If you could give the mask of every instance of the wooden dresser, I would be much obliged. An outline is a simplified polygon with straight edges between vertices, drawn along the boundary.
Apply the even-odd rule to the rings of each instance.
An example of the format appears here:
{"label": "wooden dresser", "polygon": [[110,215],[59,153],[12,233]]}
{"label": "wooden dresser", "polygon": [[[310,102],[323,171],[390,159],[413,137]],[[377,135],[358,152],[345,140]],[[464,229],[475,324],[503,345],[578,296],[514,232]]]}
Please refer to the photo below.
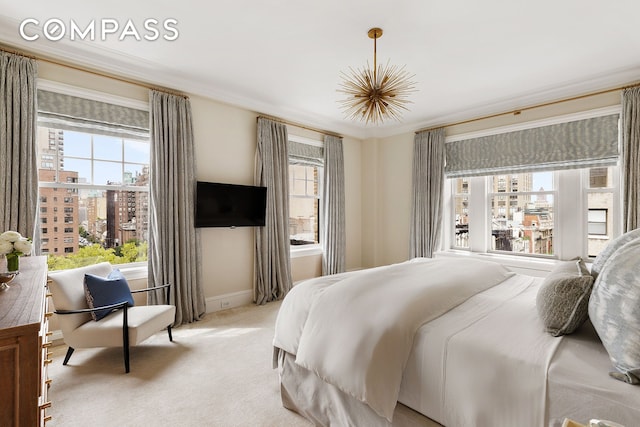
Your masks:
{"label": "wooden dresser", "polygon": [[51,404],[46,396],[50,381],[47,376],[47,366],[51,361],[49,352],[51,344],[47,325],[48,317],[52,316],[48,311],[47,271],[46,256],[20,257],[20,274],[9,284],[10,289],[0,292],[0,427],[19,427],[42,426],[51,418],[46,413]]}

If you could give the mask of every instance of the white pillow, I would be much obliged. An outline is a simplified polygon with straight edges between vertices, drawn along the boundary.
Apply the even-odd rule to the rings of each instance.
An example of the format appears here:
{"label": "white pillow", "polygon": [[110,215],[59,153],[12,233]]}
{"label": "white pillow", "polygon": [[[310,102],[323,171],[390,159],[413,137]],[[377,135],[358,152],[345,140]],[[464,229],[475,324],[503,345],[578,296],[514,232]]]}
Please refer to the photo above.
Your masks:
{"label": "white pillow", "polygon": [[593,276],[595,280],[606,262],[616,251],[618,249],[630,241],[640,238],[640,228],[630,231],[620,236],[609,243],[598,255],[592,264],[591,271],[592,276]]}
{"label": "white pillow", "polygon": [[633,384],[640,384],[640,239],[635,239],[625,244],[614,252],[604,264],[595,282],[589,303],[589,317],[611,359],[617,371],[610,374],[615,378]]}

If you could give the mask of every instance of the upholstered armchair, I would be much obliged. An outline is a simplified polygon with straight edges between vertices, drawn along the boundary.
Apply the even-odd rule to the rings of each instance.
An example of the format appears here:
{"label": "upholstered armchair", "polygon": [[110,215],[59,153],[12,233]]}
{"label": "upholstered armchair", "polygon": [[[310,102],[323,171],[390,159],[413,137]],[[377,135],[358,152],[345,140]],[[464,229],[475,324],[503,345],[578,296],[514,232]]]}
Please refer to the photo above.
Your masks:
{"label": "upholstered armchair", "polygon": [[[166,285],[131,291],[121,273],[106,262],[79,268],[49,272],[49,286],[64,341],[69,347],[63,362],[66,366],[75,348],[110,347],[123,347],[125,372],[130,372],[129,347],[137,345],[162,329],[167,328],[170,342],[172,339],[171,326],[175,319],[175,306],[170,305],[170,285]],[[131,293],[153,291],[162,290],[166,297],[166,304],[134,306]]]}

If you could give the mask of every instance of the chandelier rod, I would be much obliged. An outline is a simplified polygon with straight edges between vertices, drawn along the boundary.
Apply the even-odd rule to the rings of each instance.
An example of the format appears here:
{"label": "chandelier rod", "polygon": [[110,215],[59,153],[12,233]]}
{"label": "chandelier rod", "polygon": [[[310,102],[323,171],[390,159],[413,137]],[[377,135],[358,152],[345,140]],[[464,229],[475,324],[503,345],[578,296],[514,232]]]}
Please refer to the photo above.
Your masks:
{"label": "chandelier rod", "polygon": [[381,37],[384,31],[380,28],[374,27],[376,28],[371,28],[368,32],[368,36],[374,40],[374,56],[373,79],[373,85],[375,86],[377,79],[377,38]]}
{"label": "chandelier rod", "polygon": [[374,85],[376,81],[377,83],[377,33],[374,33]]}

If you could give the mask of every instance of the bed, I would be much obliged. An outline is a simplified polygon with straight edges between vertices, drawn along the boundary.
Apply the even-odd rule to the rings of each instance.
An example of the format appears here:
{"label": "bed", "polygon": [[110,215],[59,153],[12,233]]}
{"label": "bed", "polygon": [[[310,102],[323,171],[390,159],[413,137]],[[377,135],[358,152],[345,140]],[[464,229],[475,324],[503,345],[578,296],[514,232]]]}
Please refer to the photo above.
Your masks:
{"label": "bed", "polygon": [[447,259],[415,259],[403,263],[312,279],[297,284],[284,300],[277,317],[274,341],[274,367],[279,368],[282,403],[285,407],[300,413],[316,425],[367,426],[427,425],[397,412],[399,407],[406,407],[443,426],[561,426],[566,417],[586,424],[592,418],[611,420],[630,427],[640,419],[640,388],[611,377],[612,361],[591,323],[583,321],[573,333],[556,337],[546,331],[535,302],[545,279],[513,273],[491,261]]}

